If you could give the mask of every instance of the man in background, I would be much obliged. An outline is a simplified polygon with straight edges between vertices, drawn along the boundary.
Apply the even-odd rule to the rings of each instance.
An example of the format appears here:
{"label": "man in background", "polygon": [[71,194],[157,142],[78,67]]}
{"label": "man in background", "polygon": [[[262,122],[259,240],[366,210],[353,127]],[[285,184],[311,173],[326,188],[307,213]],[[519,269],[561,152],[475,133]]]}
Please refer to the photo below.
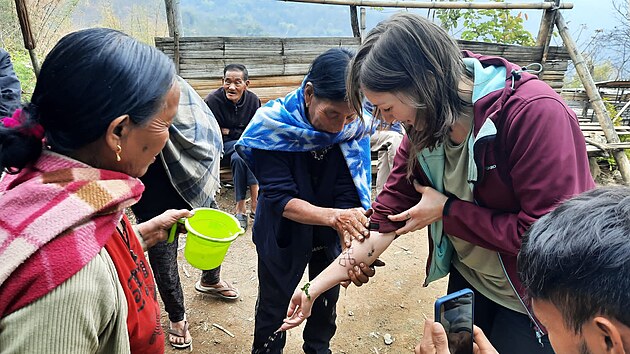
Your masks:
{"label": "man in background", "polygon": [[254,218],[257,205],[258,191],[258,182],[243,160],[235,151],[235,145],[256,111],[261,105],[260,99],[252,92],[248,90],[249,81],[247,68],[241,64],[229,64],[224,69],[224,74],[222,80],[222,87],[211,93],[204,100],[215,116],[221,129],[224,147],[224,154],[221,165],[230,165],[232,173],[236,204],[235,216],[245,230],[248,224],[246,205],[246,194],[248,186],[251,194],[251,209],[250,218]]}

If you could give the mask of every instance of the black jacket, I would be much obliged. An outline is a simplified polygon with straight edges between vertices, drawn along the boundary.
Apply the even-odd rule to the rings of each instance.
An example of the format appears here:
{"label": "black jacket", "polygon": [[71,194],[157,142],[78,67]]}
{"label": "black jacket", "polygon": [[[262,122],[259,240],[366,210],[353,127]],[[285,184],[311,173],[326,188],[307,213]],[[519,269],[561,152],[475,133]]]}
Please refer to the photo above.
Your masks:
{"label": "black jacket", "polygon": [[221,128],[226,128],[231,131],[227,136],[223,135],[223,142],[238,140],[254,115],[256,111],[261,105],[260,99],[251,91],[246,90],[237,104],[235,104],[227,98],[223,88],[220,88],[209,94],[204,100],[216,118],[218,123]]}
{"label": "black jacket", "polygon": [[21,86],[12,65],[9,54],[4,49],[0,48],[0,117],[9,116],[13,113],[14,110],[20,107],[21,93]]}

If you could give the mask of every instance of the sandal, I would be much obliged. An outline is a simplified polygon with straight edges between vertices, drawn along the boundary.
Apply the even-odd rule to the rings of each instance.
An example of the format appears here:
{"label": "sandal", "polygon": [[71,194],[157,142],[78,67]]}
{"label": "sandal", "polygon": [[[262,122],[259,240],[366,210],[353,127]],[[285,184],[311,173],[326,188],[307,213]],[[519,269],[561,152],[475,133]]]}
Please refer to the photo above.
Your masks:
{"label": "sandal", "polygon": [[[227,281],[220,281],[218,284],[224,283],[224,286],[218,287],[206,286],[202,285],[200,280],[195,283],[195,289],[199,292],[215,297],[227,300],[234,300],[238,299],[240,295],[238,290],[230,285]],[[231,296],[227,296],[222,293],[226,291],[232,291],[237,295]]]}
{"label": "sandal", "polygon": [[179,338],[183,338],[185,343],[181,343],[181,344],[170,341],[169,337],[169,342],[171,346],[177,349],[185,349],[190,347],[192,343],[192,336],[189,342],[185,342],[187,332],[190,336],[189,329],[189,325],[188,321],[184,321],[184,326],[182,330],[178,330],[171,328],[170,327],[172,323],[169,324],[169,329],[167,331],[168,334]]}

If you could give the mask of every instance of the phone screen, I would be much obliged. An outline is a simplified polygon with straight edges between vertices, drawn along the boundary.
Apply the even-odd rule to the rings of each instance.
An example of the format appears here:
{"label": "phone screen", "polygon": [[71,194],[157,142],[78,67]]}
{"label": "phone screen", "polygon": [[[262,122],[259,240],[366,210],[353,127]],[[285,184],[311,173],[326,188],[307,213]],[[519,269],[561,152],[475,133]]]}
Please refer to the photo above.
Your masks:
{"label": "phone screen", "polygon": [[441,298],[436,303],[436,320],[442,324],[446,331],[448,339],[450,354],[472,354],[473,350],[473,292],[467,289],[464,290]]}

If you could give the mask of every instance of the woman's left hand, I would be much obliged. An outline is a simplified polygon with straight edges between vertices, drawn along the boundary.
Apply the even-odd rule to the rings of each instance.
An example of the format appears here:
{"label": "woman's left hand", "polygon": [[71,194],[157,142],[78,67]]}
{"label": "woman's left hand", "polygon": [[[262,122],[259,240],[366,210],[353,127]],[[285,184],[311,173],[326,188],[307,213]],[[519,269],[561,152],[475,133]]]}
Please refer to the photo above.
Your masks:
{"label": "woman's left hand", "polygon": [[136,225],[137,230],[139,230],[141,234],[147,249],[162,241],[166,240],[168,237],[170,229],[179,219],[190,217],[194,215],[191,211],[184,209],[177,210],[173,209],[169,209],[163,213],[145,222]]}
{"label": "woman's left hand", "polygon": [[388,216],[391,221],[399,222],[406,221],[405,227],[396,230],[396,234],[400,235],[421,229],[430,224],[441,219],[443,214],[444,205],[448,199],[445,195],[430,187],[420,185],[417,181],[413,181],[414,187],[422,196],[421,200],[416,205],[409,209],[398,214]]}

